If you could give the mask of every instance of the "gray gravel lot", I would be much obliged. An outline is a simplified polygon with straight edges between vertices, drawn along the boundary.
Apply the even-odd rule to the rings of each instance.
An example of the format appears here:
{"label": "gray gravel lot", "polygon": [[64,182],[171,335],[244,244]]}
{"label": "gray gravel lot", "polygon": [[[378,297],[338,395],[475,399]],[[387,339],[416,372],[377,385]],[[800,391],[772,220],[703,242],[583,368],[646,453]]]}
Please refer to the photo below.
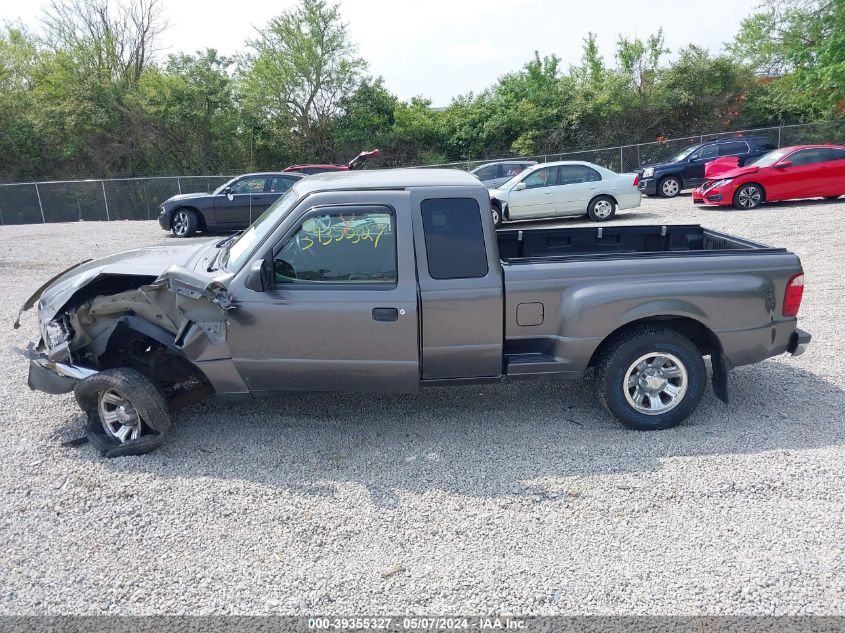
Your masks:
{"label": "gray gravel lot", "polygon": [[27,313],[19,331],[10,327],[18,307],[40,283],[77,260],[168,239],[153,221],[0,227],[0,268],[4,300],[0,309],[0,351],[5,368],[0,393],[0,614],[322,613],[713,614],[845,614],[845,319],[845,201],[782,203],[747,212],[695,209],[686,195],[673,201],[645,199],[639,211],[623,212],[615,223],[697,223],[798,252],[808,277],[800,324],[815,337],[804,357],[782,357],[732,372],[732,404],[722,405],[708,390],[696,414],[678,429],[651,433],[628,432],[596,405],[590,383],[534,383],[432,390],[416,395],[303,395],[230,407],[210,401],[177,414],[170,444],[146,457],[105,460],[89,448],[60,448],[59,440],[80,430],[73,396],[50,397],[27,390],[25,361],[18,353],[36,333],[35,317]]}

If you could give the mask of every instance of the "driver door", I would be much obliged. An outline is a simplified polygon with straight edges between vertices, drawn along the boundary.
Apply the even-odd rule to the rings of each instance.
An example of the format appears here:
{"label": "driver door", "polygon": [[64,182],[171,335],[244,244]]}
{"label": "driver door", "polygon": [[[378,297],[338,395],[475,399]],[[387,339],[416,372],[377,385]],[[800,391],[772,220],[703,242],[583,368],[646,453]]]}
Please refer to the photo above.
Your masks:
{"label": "driver door", "polygon": [[521,190],[512,189],[508,196],[508,211],[510,220],[537,217],[550,217],[555,215],[558,201],[555,194],[559,194],[558,181],[559,166],[550,166],[534,170],[522,179],[518,186],[524,184],[525,188]]}
{"label": "driver door", "polygon": [[244,176],[231,185],[231,196],[224,193],[218,194],[214,199],[214,211],[216,224],[222,228],[243,228],[249,225],[270,204],[265,202],[265,191],[268,187],[269,176]]}
{"label": "driver door", "polygon": [[345,201],[326,205],[325,196],[340,194],[320,194],[307,198],[309,207],[275,234],[264,256],[273,260],[273,284],[265,293],[239,288],[229,328],[229,343],[235,366],[251,392],[296,391],[364,391],[413,392],[419,390],[419,327],[417,290],[408,192],[369,192],[359,205],[348,202],[362,194],[344,193]]}
{"label": "driver door", "polygon": [[703,183],[705,178],[705,167],[707,163],[718,157],[718,146],[714,144],[703,146],[691,155],[683,171],[684,188],[694,187]]}

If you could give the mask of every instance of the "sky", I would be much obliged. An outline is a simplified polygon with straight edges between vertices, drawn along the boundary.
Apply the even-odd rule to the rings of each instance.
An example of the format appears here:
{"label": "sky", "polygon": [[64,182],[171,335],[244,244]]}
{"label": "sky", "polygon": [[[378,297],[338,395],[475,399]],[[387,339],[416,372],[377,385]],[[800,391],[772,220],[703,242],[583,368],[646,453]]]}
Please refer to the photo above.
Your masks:
{"label": "sky", "polygon": [[[618,35],[645,38],[662,26],[668,47],[675,53],[690,42],[716,53],[736,34],[742,18],[753,12],[761,0],[708,0],[705,11],[690,11],[691,3],[661,0],[575,0],[341,0],[341,12],[361,56],[369,62],[369,74],[384,77],[387,88],[403,100],[419,95],[432,99],[433,106],[446,106],[457,95],[484,90],[505,73],[518,69],[538,51],[541,55],[556,54],[562,59],[564,68],[580,62],[583,39],[589,31],[597,33],[599,47],[606,60],[612,64]],[[273,17],[296,4],[296,0],[163,0],[164,12],[170,26],[162,37],[163,53],[190,52],[209,47],[228,55],[243,49],[245,41]],[[49,3],[43,0],[0,0],[0,21],[19,21],[35,28]]]}

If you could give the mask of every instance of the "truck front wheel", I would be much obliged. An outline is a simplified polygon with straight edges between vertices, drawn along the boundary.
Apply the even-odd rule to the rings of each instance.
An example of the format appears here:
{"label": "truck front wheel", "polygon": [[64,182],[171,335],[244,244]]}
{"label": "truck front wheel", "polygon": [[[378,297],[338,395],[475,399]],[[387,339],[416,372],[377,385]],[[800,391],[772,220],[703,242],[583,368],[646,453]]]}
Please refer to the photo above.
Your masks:
{"label": "truck front wheel", "polygon": [[596,385],[599,399],[603,406],[629,428],[640,431],[666,429],[678,425],[694,411],[704,392],[707,377],[704,362],[700,352],[690,339],[672,329],[658,326],[642,325],[622,333],[604,345],[604,349],[596,364]]}
{"label": "truck front wheel", "polygon": [[131,368],[116,368],[102,371],[76,383],[74,393],[79,405],[88,415],[87,438],[105,457],[113,457],[144,454],[162,445],[171,428],[171,420],[166,401],[159,387],[141,373]]}

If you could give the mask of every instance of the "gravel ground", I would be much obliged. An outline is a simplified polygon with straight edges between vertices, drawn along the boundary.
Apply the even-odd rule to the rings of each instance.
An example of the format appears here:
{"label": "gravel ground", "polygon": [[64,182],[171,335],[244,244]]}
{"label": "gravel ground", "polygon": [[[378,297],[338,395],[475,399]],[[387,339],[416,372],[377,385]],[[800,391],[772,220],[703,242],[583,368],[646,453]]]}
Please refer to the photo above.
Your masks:
{"label": "gravel ground", "polygon": [[776,204],[753,212],[698,210],[683,196],[673,201],[645,199],[640,210],[622,213],[616,223],[697,223],[798,252],[808,275],[800,325],[815,336],[811,348],[799,359],[785,356],[732,372],[732,404],[722,405],[708,390],[697,412],[681,428],[649,434],[627,431],[596,405],[589,383],[534,383],[432,390],[416,395],[307,395],[230,407],[210,401],[178,413],[170,444],[146,457],[105,460],[89,448],[60,448],[59,440],[81,428],[72,396],[51,397],[26,389],[26,364],[19,352],[37,332],[34,315],[25,315],[20,331],[10,328],[18,307],[39,284],[74,261],[168,239],[152,221],[0,227],[0,270],[5,300],[0,308],[0,352],[7,369],[0,388],[0,614],[460,613],[589,614],[845,614],[845,390],[843,318],[845,311],[845,201]]}

